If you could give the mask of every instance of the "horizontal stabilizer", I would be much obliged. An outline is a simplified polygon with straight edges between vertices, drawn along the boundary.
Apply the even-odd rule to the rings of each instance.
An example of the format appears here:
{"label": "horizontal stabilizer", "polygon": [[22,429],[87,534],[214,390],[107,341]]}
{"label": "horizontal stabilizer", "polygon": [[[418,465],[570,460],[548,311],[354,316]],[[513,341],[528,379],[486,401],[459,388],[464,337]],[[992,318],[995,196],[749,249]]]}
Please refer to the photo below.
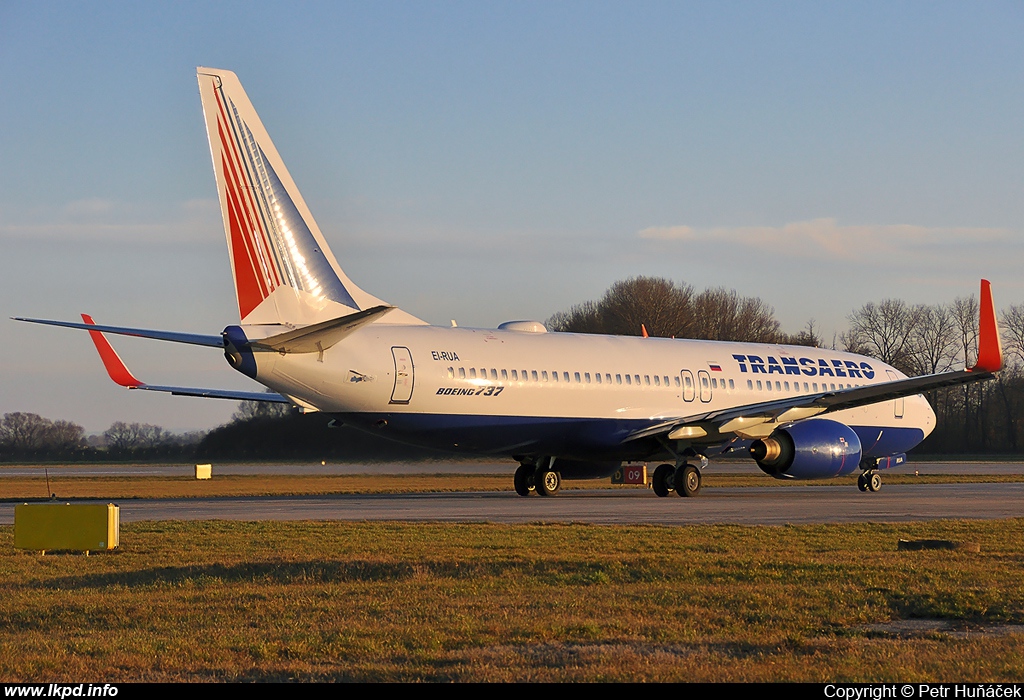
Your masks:
{"label": "horizontal stabilizer", "polygon": [[225,343],[220,335],[207,335],[112,326],[103,326],[90,323],[79,323],[17,317],[13,317],[13,320],[63,327],[131,336],[136,337],[169,341],[195,345],[223,348]]}
{"label": "horizontal stabilizer", "polygon": [[82,314],[84,324],[78,324],[88,330],[108,374],[115,383],[130,389],[137,389],[170,393],[177,395],[280,403],[292,403],[289,399],[280,394],[273,393],[238,391],[170,386],[152,385],[139,381],[129,370],[103,334],[97,329],[105,327],[94,324],[90,316]]}
{"label": "horizontal stabilizer", "polygon": [[254,341],[250,341],[249,346],[254,350],[273,351],[283,353],[308,353],[325,351],[359,328],[372,322],[393,310],[392,306],[380,305],[359,312]]}

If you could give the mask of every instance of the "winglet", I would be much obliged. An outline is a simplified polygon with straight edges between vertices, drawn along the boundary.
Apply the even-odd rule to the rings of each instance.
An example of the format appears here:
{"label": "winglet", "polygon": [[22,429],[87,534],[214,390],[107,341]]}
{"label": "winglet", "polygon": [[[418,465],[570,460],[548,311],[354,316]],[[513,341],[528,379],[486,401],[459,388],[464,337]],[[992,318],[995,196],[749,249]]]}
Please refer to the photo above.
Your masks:
{"label": "winglet", "polygon": [[978,359],[975,365],[968,370],[972,372],[998,372],[1002,366],[1002,352],[990,282],[983,279],[981,283],[981,291],[979,311]]}
{"label": "winglet", "polygon": [[[119,385],[130,388],[137,388],[145,385],[135,378],[130,372],[104,335],[99,331],[90,330],[89,334],[111,379]],[[90,315],[81,314],[84,323],[90,325],[96,325]]]}

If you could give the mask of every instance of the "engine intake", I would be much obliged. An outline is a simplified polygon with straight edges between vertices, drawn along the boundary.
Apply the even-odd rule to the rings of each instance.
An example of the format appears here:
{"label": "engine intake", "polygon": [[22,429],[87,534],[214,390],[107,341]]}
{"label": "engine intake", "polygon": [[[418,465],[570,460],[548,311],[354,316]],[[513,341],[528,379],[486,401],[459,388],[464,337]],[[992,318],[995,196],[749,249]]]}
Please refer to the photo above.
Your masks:
{"label": "engine intake", "polygon": [[849,474],[858,468],[861,457],[861,444],[857,434],[848,426],[828,419],[815,419],[795,423],[774,431],[769,437],[755,441],[751,446],[749,452],[762,471],[776,478],[786,478],[804,480],[829,478]]}

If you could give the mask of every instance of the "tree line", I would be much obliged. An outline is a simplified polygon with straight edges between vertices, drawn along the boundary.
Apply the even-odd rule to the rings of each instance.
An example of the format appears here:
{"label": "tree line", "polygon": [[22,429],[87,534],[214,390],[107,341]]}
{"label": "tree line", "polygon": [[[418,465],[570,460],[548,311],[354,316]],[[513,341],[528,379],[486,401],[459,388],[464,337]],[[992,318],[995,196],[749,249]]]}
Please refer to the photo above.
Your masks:
{"label": "tree line", "polygon": [[179,459],[190,459],[206,434],[199,431],[177,435],[153,424],[115,422],[97,438],[87,440],[84,427],[70,421],[49,419],[33,413],[11,412],[0,417],[0,461],[45,461],[60,460],[73,461]]}
{"label": "tree line", "polygon": [[[210,431],[178,435],[151,424],[114,422],[98,440],[86,441],[84,428],[69,421],[53,421],[31,413],[7,413],[0,420],[0,460],[199,459],[399,459],[443,458],[446,453],[401,445],[378,436],[346,428],[328,428],[329,416],[299,413],[280,403],[241,402],[230,423]],[[713,288],[697,292],[691,285],[654,277],[637,277],[614,283],[600,299],[578,304],[549,318],[545,325],[553,331],[667,337],[825,347],[812,319],[799,333],[784,333],[772,307],[757,297],[743,297],[733,290]],[[978,300],[972,295],[948,303],[911,305],[895,298],[866,304],[848,315],[849,329],[833,338],[827,346],[878,358],[911,376],[938,373],[973,364],[977,353]],[[1006,365],[996,380],[934,391],[927,396],[936,412],[937,428],[918,450],[928,454],[1017,453],[1024,451],[1024,308],[1023,304],[1002,309],[1000,325]]]}

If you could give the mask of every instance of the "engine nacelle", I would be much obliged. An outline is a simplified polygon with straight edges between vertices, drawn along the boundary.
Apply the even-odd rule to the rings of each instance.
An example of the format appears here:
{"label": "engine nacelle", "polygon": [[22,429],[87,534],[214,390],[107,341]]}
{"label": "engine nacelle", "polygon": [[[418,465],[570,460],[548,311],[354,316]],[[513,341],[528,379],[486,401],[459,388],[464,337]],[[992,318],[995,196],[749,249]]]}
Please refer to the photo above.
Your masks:
{"label": "engine nacelle", "polygon": [[764,472],[776,478],[787,478],[805,480],[829,478],[849,474],[858,469],[861,458],[861,443],[857,435],[848,425],[825,419],[814,419],[800,422],[776,430],[768,437],[754,442],[750,448],[750,455]]}

